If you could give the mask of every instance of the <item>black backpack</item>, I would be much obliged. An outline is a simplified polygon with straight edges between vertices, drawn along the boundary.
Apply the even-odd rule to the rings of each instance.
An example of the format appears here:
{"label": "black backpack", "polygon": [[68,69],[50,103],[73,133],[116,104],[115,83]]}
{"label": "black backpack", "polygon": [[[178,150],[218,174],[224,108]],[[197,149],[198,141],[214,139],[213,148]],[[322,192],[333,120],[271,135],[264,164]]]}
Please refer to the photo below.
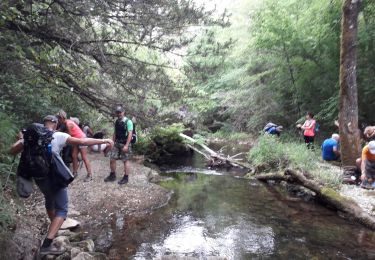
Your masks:
{"label": "black backpack", "polygon": [[[133,129],[132,133],[131,144],[135,144],[137,141],[136,125],[136,124],[133,123]],[[127,128],[127,123],[130,119],[127,118],[124,123],[126,128],[126,133],[128,133]],[[125,139],[127,139],[128,135],[127,137],[127,134]]]}
{"label": "black backpack", "polygon": [[23,151],[21,155],[20,162],[18,166],[17,174],[25,178],[29,179],[31,178],[42,179],[47,177],[50,171],[52,151],[51,150],[51,144],[53,132],[42,125],[43,124],[33,123],[24,132],[24,138]]}

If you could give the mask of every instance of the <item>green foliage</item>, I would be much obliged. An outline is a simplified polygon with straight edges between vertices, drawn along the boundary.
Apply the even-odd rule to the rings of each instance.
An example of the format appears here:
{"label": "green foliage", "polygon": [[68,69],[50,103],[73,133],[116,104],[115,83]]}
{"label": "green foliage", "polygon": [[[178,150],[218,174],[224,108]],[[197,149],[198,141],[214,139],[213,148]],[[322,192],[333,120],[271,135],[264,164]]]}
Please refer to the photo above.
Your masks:
{"label": "green foliage", "polygon": [[[240,1],[229,10],[233,12],[230,28],[215,28],[214,34],[210,31],[191,46],[191,53],[198,55],[203,53],[202,58],[187,57],[187,64],[192,68],[185,68],[188,78],[194,80],[194,87],[204,101],[209,100],[211,107],[203,112],[220,108],[227,117],[220,122],[230,124],[234,131],[248,131],[257,132],[268,122],[274,122],[285,127],[292,127],[298,119],[302,118],[307,111],[313,111],[318,117],[323,131],[331,131],[335,129],[333,122],[338,116],[340,32],[342,0],[325,1],[313,0],[286,0]],[[372,84],[375,65],[375,1],[363,2],[363,10],[359,19],[359,32],[358,75],[360,120],[370,124],[375,122],[375,116],[371,107],[375,89]],[[222,44],[227,41],[234,42],[220,52],[214,51],[215,44]],[[195,107],[204,107],[197,100]],[[201,113],[209,118],[213,113]],[[208,72],[211,75],[204,77],[200,74]]]}
{"label": "green foliage", "polygon": [[146,132],[139,129],[138,131],[137,129],[137,141],[132,147],[133,150],[135,154],[141,155],[148,154],[152,151],[152,140],[150,134],[147,134]]}
{"label": "green foliage", "polygon": [[312,151],[306,148],[306,145],[302,143],[292,142],[284,142],[272,135],[265,134],[260,137],[257,144],[248,152],[248,160],[255,165],[262,165],[266,169],[273,171],[275,170],[280,171],[290,168],[310,173],[315,179],[331,187],[335,187],[336,188],[340,186],[342,182],[342,174],[338,169],[325,163],[323,163],[320,157],[320,153]]}
{"label": "green foliage", "polygon": [[161,146],[167,146],[176,143],[182,143],[183,139],[178,135],[183,132],[185,128],[182,124],[171,124],[173,125],[165,126],[158,126],[151,130],[150,138],[158,145]]}
{"label": "green foliage", "polygon": [[13,216],[8,198],[5,197],[5,191],[14,189],[15,169],[17,164],[13,162],[13,157],[8,154],[8,151],[12,142],[15,140],[17,132],[16,127],[14,123],[11,118],[4,113],[0,112],[0,173],[0,234],[7,231],[7,229],[13,222]]}
{"label": "green foliage", "polygon": [[180,155],[186,153],[187,151],[184,141],[185,140],[178,135],[183,132],[185,128],[184,128],[183,124],[172,124],[165,126],[157,126],[152,128],[150,132],[142,131],[137,131],[138,137],[138,141],[134,146],[134,150],[136,154],[140,154],[145,155],[151,160],[155,161],[162,157],[172,155]]}

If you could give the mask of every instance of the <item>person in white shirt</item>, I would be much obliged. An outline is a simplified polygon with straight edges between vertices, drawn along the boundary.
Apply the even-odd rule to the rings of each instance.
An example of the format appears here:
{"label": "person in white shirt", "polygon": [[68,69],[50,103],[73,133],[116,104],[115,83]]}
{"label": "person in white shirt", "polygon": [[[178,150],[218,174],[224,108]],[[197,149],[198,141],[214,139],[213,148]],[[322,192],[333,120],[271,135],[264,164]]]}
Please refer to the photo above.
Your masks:
{"label": "person in white shirt", "polygon": [[[65,253],[53,246],[52,242],[61,226],[66,218],[68,210],[68,196],[66,188],[61,188],[57,190],[51,187],[49,178],[35,180],[35,181],[45,198],[45,206],[49,217],[51,221],[48,231],[47,236],[43,242],[40,251],[40,255],[48,255],[52,254],[57,255]],[[52,142],[51,140],[52,151],[60,154],[61,151],[66,144],[79,145],[83,145],[106,144],[113,147],[113,141],[109,139],[75,138],[66,133],[60,132],[54,132]],[[52,115],[48,115],[43,119],[45,127],[52,131],[56,130],[58,119]],[[23,151],[23,139],[21,139],[12,145],[10,152],[11,154],[15,155]]]}

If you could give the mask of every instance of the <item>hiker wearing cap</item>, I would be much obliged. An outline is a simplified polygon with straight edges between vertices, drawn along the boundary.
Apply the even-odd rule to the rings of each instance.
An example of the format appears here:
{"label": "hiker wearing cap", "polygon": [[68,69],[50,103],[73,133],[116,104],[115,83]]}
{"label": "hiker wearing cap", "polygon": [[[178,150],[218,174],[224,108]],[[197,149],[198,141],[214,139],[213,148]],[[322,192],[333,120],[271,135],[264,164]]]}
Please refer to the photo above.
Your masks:
{"label": "hiker wearing cap", "polygon": [[[55,188],[55,186],[51,185],[51,178],[33,179],[43,194],[45,199],[45,205],[49,219],[50,219],[51,223],[49,227],[47,235],[42,244],[40,250],[40,255],[59,255],[65,252],[54,246],[52,242],[67,216],[68,208],[68,197],[67,188]],[[66,133],[56,131],[58,120],[54,115],[49,115],[44,118],[44,125],[48,130],[53,131],[51,145],[52,152],[59,154],[66,144],[79,145],[85,145],[104,144],[113,145],[113,141],[109,139],[75,138]],[[24,145],[24,140],[21,139],[11,146],[10,153],[15,155],[23,151]]]}
{"label": "hiker wearing cap", "polygon": [[362,151],[361,173],[361,178],[362,182],[361,187],[368,189],[371,189],[375,187],[375,141],[370,141],[369,144],[364,147]]}
{"label": "hiker wearing cap", "polygon": [[304,138],[307,148],[311,149],[315,148],[313,147],[314,143],[315,133],[316,122],[314,118],[314,114],[312,112],[308,112],[306,115],[306,120],[303,125],[299,124],[298,123],[297,128],[299,128],[303,130],[304,132],[303,131]]}
{"label": "hiker wearing cap", "polygon": [[[88,160],[87,151],[87,146],[81,146],[73,146],[72,149],[73,172],[73,174],[76,177],[78,174],[78,169],[79,165],[78,160],[78,154],[80,153],[83,161],[85,165],[87,172],[87,176],[83,181],[88,182],[92,180],[92,170],[90,161]],[[65,126],[64,128],[69,135],[76,138],[86,138],[85,134],[74,120],[72,120],[72,116],[70,119],[67,119],[67,115],[65,111],[62,110],[61,109],[57,115],[58,120],[61,126]]]}
{"label": "hiker wearing cap", "polygon": [[129,161],[131,157],[131,143],[133,131],[133,122],[125,116],[125,109],[121,106],[117,106],[115,110],[116,115],[117,119],[114,124],[114,130],[113,140],[115,144],[109,154],[110,158],[110,174],[103,180],[106,182],[112,182],[116,180],[116,161],[121,159],[124,163],[124,174],[122,179],[117,183],[121,185],[128,183],[128,178],[130,171],[130,163]]}
{"label": "hiker wearing cap", "polygon": [[339,142],[340,138],[338,134],[334,133],[331,138],[325,140],[322,145],[322,156],[323,160],[328,161],[335,161],[339,160],[340,156],[340,151]]}

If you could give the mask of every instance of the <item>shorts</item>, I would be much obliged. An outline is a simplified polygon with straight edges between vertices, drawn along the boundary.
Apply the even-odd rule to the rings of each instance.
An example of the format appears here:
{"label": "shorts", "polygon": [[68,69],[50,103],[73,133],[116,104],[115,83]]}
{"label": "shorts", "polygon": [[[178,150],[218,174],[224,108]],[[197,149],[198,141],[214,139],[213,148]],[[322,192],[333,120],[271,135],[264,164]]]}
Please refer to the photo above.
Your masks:
{"label": "shorts", "polygon": [[35,179],[35,182],[43,194],[45,198],[45,208],[49,211],[54,210],[57,217],[61,217],[65,219],[66,219],[68,211],[68,195],[67,190],[66,188],[62,188],[56,189],[53,187],[52,183],[49,178],[45,178],[43,179]]}
{"label": "shorts", "polygon": [[374,162],[367,160],[366,161],[365,168],[365,172],[366,178],[368,178],[375,179],[375,162]]}
{"label": "shorts", "polygon": [[105,150],[107,146],[107,144],[100,144],[98,145],[93,145],[91,146],[91,150],[95,152],[100,152]]}
{"label": "shorts", "polygon": [[113,160],[121,160],[125,162],[126,161],[130,160],[132,155],[131,146],[132,145],[129,145],[129,149],[127,153],[123,152],[123,150],[124,144],[119,143],[115,143],[112,149],[109,154],[110,159]]}

